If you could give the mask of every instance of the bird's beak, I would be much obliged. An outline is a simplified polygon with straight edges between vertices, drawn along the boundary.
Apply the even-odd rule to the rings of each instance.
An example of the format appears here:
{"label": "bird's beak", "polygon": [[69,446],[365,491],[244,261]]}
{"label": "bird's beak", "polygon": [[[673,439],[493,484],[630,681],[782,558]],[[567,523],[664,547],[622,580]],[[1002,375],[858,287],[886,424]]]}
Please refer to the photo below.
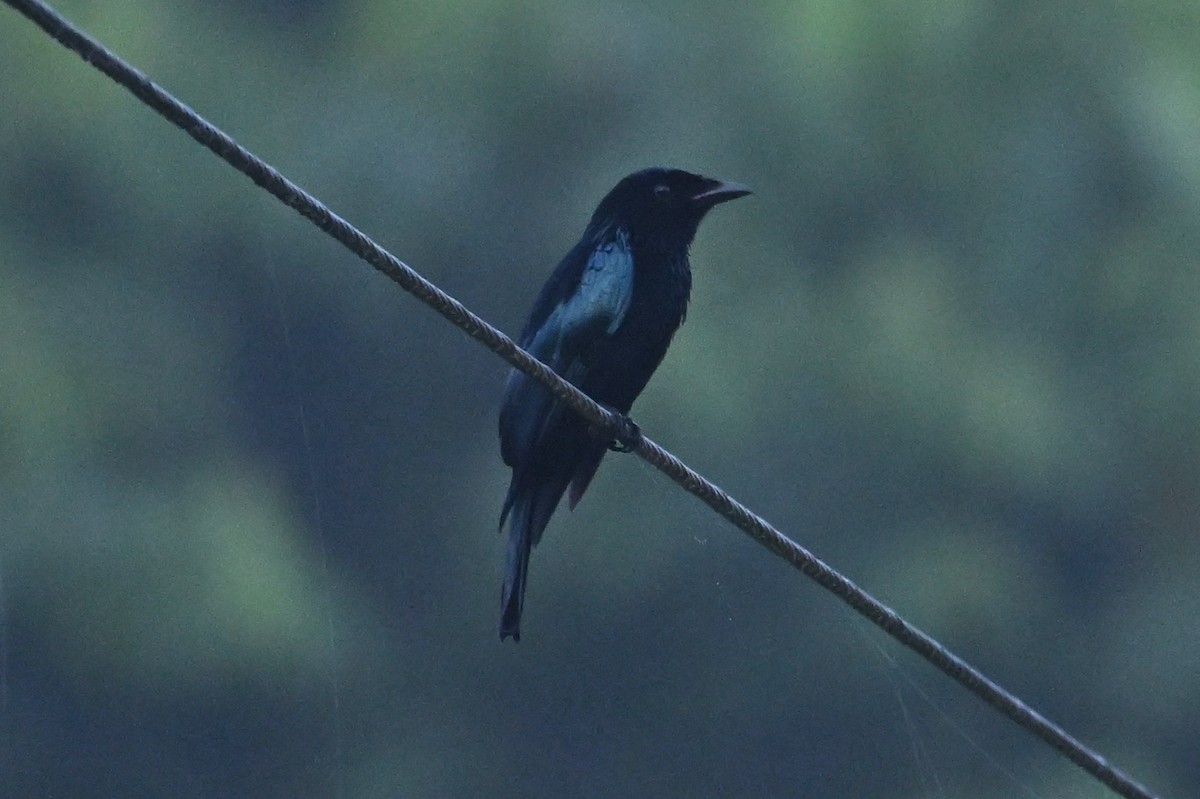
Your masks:
{"label": "bird's beak", "polygon": [[751,194],[751,190],[743,184],[732,182],[713,180],[711,185],[700,193],[693,196],[692,201],[709,207]]}

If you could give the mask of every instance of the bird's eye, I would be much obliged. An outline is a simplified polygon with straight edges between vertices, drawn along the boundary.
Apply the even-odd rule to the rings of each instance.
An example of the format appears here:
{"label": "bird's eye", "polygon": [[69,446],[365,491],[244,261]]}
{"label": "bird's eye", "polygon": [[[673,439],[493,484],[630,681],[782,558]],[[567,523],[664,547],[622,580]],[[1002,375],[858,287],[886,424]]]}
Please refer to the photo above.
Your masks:
{"label": "bird's eye", "polygon": [[653,190],[654,194],[657,199],[662,200],[670,196],[670,188],[665,184],[657,184]]}

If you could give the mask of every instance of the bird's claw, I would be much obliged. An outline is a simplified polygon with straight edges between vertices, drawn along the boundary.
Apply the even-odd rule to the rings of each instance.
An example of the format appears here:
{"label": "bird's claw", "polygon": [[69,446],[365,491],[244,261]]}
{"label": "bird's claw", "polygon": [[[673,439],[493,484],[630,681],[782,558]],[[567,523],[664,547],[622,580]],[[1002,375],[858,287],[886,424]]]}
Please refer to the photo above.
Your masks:
{"label": "bird's claw", "polygon": [[616,433],[613,440],[609,442],[608,447],[611,452],[626,453],[634,451],[642,441],[642,434],[638,425],[626,415],[609,408],[610,412],[614,418],[616,429]]}
{"label": "bird's claw", "polygon": [[608,412],[610,424],[606,426],[591,423],[588,427],[589,434],[596,438],[608,440],[607,446],[610,451],[622,453],[633,452],[641,442],[642,436],[639,426],[626,415],[608,405],[600,404]]}

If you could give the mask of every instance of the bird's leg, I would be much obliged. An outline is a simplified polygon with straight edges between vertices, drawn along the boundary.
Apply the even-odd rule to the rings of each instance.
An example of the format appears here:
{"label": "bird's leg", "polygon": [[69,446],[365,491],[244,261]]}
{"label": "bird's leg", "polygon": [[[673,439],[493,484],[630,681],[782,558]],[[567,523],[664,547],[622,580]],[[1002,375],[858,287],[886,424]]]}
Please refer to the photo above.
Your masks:
{"label": "bird's leg", "polygon": [[[642,439],[642,434],[638,425],[628,416],[607,405],[602,406],[608,411],[616,429],[616,433],[607,445],[612,452],[627,453],[633,451],[640,443]],[[597,435],[604,436],[603,432],[595,431]]]}

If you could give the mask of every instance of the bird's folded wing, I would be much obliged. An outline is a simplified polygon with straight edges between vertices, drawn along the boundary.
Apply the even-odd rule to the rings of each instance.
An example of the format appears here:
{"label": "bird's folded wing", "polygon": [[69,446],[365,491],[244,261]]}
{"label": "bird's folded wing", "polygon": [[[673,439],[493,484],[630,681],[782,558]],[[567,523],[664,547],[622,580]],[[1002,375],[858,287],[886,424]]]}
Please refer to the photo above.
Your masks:
{"label": "bird's folded wing", "polygon": [[[526,350],[577,386],[583,381],[587,370],[584,354],[602,338],[613,334],[621,326],[632,299],[634,276],[633,261],[626,236],[620,231],[612,240],[594,250],[585,266],[576,290],[556,306],[526,344]],[[554,426],[563,409],[545,389],[519,371],[513,370],[509,377],[500,417],[502,456],[507,464],[514,467],[527,462],[528,454]]]}
{"label": "bird's folded wing", "polygon": [[611,335],[618,329],[626,314],[633,294],[634,276],[633,258],[625,231],[618,231],[612,240],[598,247],[589,258],[577,289],[562,305],[563,321],[567,326],[564,337],[568,339],[579,333],[590,338],[602,329],[604,335]]}

